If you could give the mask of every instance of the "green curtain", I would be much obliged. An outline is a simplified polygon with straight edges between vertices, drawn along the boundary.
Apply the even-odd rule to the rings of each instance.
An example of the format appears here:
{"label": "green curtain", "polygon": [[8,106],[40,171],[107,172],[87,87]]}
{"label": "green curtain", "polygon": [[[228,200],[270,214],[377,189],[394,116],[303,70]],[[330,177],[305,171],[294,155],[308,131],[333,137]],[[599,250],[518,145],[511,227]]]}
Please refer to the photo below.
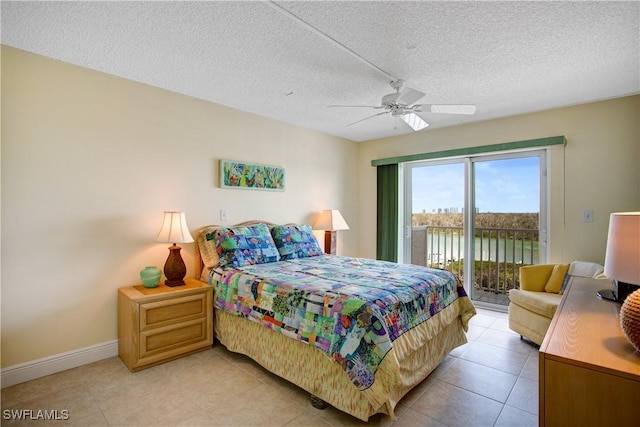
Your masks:
{"label": "green curtain", "polygon": [[376,255],[377,259],[382,260],[397,262],[398,250],[397,246],[398,242],[398,164],[391,164],[387,165],[382,165],[377,167],[377,248]]}

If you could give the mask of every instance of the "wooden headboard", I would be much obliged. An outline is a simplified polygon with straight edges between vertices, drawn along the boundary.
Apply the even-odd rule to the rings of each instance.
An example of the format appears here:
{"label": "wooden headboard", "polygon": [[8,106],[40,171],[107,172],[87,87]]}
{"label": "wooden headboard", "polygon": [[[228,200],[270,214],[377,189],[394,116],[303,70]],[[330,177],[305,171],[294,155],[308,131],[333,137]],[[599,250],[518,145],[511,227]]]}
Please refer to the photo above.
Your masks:
{"label": "wooden headboard", "polygon": [[259,220],[251,220],[232,225],[210,225],[202,227],[197,231],[197,235],[195,240],[196,244],[195,252],[194,256],[195,260],[195,278],[199,280],[201,276],[202,272],[204,268],[204,264],[201,255],[199,245],[201,236],[217,228],[250,226],[262,223],[270,227],[278,224],[272,222]]}

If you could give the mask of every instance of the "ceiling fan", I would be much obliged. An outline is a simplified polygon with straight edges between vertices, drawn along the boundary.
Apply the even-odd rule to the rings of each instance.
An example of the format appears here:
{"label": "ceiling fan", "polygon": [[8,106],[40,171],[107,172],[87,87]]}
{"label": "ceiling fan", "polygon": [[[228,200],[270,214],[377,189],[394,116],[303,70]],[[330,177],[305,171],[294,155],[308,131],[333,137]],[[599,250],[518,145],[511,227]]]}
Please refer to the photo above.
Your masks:
{"label": "ceiling fan", "polygon": [[398,79],[390,82],[391,87],[396,91],[382,97],[381,104],[377,106],[355,105],[331,105],[328,107],[352,107],[363,108],[384,109],[384,111],[362,119],[352,123],[346,126],[351,126],[374,117],[386,114],[390,114],[401,119],[415,131],[426,128],[428,125],[421,117],[416,114],[421,112],[470,115],[475,113],[477,107],[472,104],[414,104],[420,99],[425,96],[425,93],[404,86],[404,80]]}

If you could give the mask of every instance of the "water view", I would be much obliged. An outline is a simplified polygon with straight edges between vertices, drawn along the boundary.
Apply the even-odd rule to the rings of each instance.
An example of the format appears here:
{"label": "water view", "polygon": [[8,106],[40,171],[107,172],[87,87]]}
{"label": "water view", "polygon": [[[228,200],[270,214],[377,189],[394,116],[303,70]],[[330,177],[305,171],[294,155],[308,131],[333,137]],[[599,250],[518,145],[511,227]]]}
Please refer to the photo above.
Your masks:
{"label": "water view", "polygon": [[[518,287],[519,267],[539,263],[538,228],[525,228],[537,223],[537,214],[492,214],[486,215],[478,214],[476,222],[485,226],[476,228],[473,240],[473,292],[478,300],[483,294],[489,301],[501,304],[507,304],[506,295],[509,289]],[[414,216],[414,224],[427,223],[447,223],[452,225],[413,225],[412,231],[411,263],[450,270],[464,280],[465,248],[465,237],[463,227],[454,224],[462,221],[462,214],[419,214]]]}

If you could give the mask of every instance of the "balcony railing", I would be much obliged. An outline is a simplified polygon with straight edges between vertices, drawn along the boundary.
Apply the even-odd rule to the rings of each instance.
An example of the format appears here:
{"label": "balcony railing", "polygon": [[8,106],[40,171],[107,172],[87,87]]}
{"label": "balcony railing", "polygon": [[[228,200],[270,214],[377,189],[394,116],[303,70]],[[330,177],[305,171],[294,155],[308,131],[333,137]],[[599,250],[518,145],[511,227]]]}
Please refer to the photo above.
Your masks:
{"label": "balcony railing", "polygon": [[[538,248],[539,229],[476,228],[474,239],[474,274],[473,281],[475,297],[489,293],[503,298],[488,298],[502,305],[507,303],[506,297],[508,290],[519,287],[519,266],[539,263]],[[463,227],[427,226],[414,226],[412,230],[411,263],[450,270],[464,280],[464,257],[465,239]]]}

